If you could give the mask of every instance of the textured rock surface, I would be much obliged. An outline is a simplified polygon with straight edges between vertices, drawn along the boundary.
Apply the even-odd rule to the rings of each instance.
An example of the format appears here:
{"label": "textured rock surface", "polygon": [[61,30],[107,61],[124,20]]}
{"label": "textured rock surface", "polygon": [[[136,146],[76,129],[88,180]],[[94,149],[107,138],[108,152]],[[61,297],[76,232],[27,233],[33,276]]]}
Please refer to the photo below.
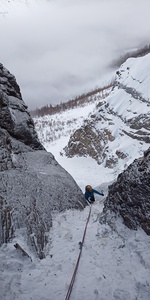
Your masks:
{"label": "textured rock surface", "polygon": [[108,195],[105,201],[104,208],[104,214],[108,215],[108,219],[110,218],[109,211],[114,213],[116,216],[120,215],[123,219],[125,225],[132,229],[136,229],[140,226],[149,236],[150,234],[150,148],[144,152],[144,156],[140,158],[135,160],[125,171],[118,176],[117,181],[110,186],[109,189]]}
{"label": "textured rock surface", "polygon": [[[144,150],[148,147],[144,145],[150,143],[150,95],[149,76],[148,69],[150,65],[150,54],[143,57],[129,59],[122,65],[120,67],[119,71],[117,71],[112,90],[102,99],[98,99],[99,95],[96,95],[98,102],[95,108],[88,117],[87,121],[85,119],[85,124],[71,135],[68,144],[65,148],[65,152],[68,157],[79,156],[89,156],[96,160],[98,164],[103,163],[104,167],[113,168],[120,165],[120,159],[124,160],[126,165],[130,156],[131,148],[130,147],[125,147],[125,145],[131,145],[132,148],[134,143],[140,150],[142,144]],[[121,150],[123,154],[122,157],[117,156],[117,152]],[[86,121],[91,129],[91,132],[87,132],[87,126]],[[119,149],[121,144],[122,149]]]}
{"label": "textured rock surface", "polygon": [[84,156],[86,157],[87,155],[95,159],[100,164],[103,160],[103,148],[105,141],[105,135],[99,131],[97,130],[89,123],[77,130],[75,132],[70,138],[68,145],[65,149],[65,153],[68,157],[72,157],[76,155],[83,157]]}
{"label": "textured rock surface", "polygon": [[[99,118],[95,116],[92,116],[92,120],[85,120],[84,125],[73,133],[70,137],[68,144],[64,149],[65,153],[67,157],[74,157],[75,155],[83,157],[83,156],[87,157],[87,156],[91,157],[96,160],[98,164],[102,163],[106,157],[107,148],[106,148],[108,141],[112,141],[115,139],[111,133],[106,127],[102,130],[101,130],[97,127],[97,123],[100,121],[101,117]],[[106,166],[110,166],[109,161],[108,163],[106,159]],[[113,166],[115,164],[114,160],[113,162]]]}
{"label": "textured rock surface", "polygon": [[0,128],[5,129],[13,137],[21,141],[27,145],[34,149],[43,149],[43,147],[37,138],[37,134],[34,128],[33,121],[21,96],[20,89],[16,81],[14,76],[5,69],[1,63],[0,66]]}
{"label": "textured rock surface", "polygon": [[52,211],[56,210],[60,211],[71,208],[84,208],[85,204],[84,197],[81,191],[73,179],[56,161],[54,157],[51,153],[47,153],[39,141],[36,133],[32,119],[22,99],[19,87],[14,77],[0,63],[0,245],[7,242],[17,234],[18,230],[22,230],[29,245],[32,245],[40,258],[43,258],[49,230],[52,225]]}

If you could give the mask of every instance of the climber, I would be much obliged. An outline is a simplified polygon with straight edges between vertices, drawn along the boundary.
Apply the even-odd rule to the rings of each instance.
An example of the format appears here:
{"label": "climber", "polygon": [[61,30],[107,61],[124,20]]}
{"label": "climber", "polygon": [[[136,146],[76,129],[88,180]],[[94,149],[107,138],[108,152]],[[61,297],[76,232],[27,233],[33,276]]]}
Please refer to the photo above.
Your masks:
{"label": "climber", "polygon": [[99,192],[91,187],[92,186],[88,185],[85,187],[85,198],[88,202],[92,204],[93,202],[94,204],[95,200],[94,193],[98,194],[102,196],[104,196],[104,195],[103,191]]}

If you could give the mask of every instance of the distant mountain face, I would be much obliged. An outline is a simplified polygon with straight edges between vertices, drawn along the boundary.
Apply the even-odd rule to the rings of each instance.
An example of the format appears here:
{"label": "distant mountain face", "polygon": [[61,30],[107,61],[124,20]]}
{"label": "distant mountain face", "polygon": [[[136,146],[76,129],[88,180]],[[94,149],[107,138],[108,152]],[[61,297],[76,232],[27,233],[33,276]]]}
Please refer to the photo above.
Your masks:
{"label": "distant mountain face", "polygon": [[150,89],[149,84],[150,76],[148,69],[150,66],[150,54],[147,55],[139,58],[130,58],[124,63],[116,73],[116,78],[112,90],[108,96],[97,104],[91,115],[84,123],[81,128],[74,132],[71,136],[67,146],[65,149],[67,157],[73,157],[74,155],[83,156],[90,156],[96,160],[99,164],[103,163],[105,167],[112,168],[121,160],[131,156],[131,152],[133,148],[138,147],[139,149],[150,143]]}
{"label": "distant mountain face", "polygon": [[33,121],[22,98],[19,87],[14,76],[0,64],[0,192],[0,245],[9,241],[12,237],[17,235],[20,231],[28,241],[30,246],[33,245],[39,257],[43,258],[45,254],[45,248],[48,237],[47,235],[52,225],[52,210],[61,211],[70,208],[84,208],[85,204],[84,198],[82,192],[73,179],[56,161],[51,153],[48,154],[38,139],[34,126]]}
{"label": "distant mountain face", "polygon": [[113,85],[111,89],[104,93],[98,93],[87,98],[87,107],[84,101],[84,106],[79,106],[75,109],[70,110],[59,113],[52,116],[39,117],[34,118],[36,129],[40,140],[45,147],[64,136],[68,136],[68,142],[66,138],[66,145],[62,145],[61,154],[70,158],[75,156],[80,157],[90,157],[97,161],[97,163],[101,165],[105,168],[113,169],[115,168],[121,171],[132,162],[135,158],[140,156],[148,147],[150,142],[150,87],[149,83],[150,77],[149,71],[150,65],[150,54],[136,58],[129,58],[116,72],[116,77]]}

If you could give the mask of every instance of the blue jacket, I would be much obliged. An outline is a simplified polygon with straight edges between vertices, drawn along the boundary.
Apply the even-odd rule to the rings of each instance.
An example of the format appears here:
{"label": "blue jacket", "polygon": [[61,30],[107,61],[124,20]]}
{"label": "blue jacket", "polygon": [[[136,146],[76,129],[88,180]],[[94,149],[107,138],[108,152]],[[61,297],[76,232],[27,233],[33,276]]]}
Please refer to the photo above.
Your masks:
{"label": "blue jacket", "polygon": [[96,191],[98,190],[93,189],[90,191],[85,190],[85,197],[87,201],[92,195],[93,197],[94,193],[104,196],[102,195],[105,195],[101,192]]}

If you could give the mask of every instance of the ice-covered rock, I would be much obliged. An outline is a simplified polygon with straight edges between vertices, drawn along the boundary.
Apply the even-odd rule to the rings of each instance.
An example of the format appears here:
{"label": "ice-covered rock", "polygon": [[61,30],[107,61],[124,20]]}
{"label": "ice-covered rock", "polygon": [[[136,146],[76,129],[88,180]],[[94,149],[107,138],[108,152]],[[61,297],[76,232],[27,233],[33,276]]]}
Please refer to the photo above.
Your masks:
{"label": "ice-covered rock", "polygon": [[109,212],[113,213],[117,216],[121,216],[125,224],[130,228],[135,230],[140,227],[150,236],[150,148],[144,152],[144,156],[140,158],[135,160],[125,171],[118,176],[117,181],[110,186],[109,187],[108,195],[105,201],[104,208],[103,212],[107,220],[111,219],[111,215]]}

